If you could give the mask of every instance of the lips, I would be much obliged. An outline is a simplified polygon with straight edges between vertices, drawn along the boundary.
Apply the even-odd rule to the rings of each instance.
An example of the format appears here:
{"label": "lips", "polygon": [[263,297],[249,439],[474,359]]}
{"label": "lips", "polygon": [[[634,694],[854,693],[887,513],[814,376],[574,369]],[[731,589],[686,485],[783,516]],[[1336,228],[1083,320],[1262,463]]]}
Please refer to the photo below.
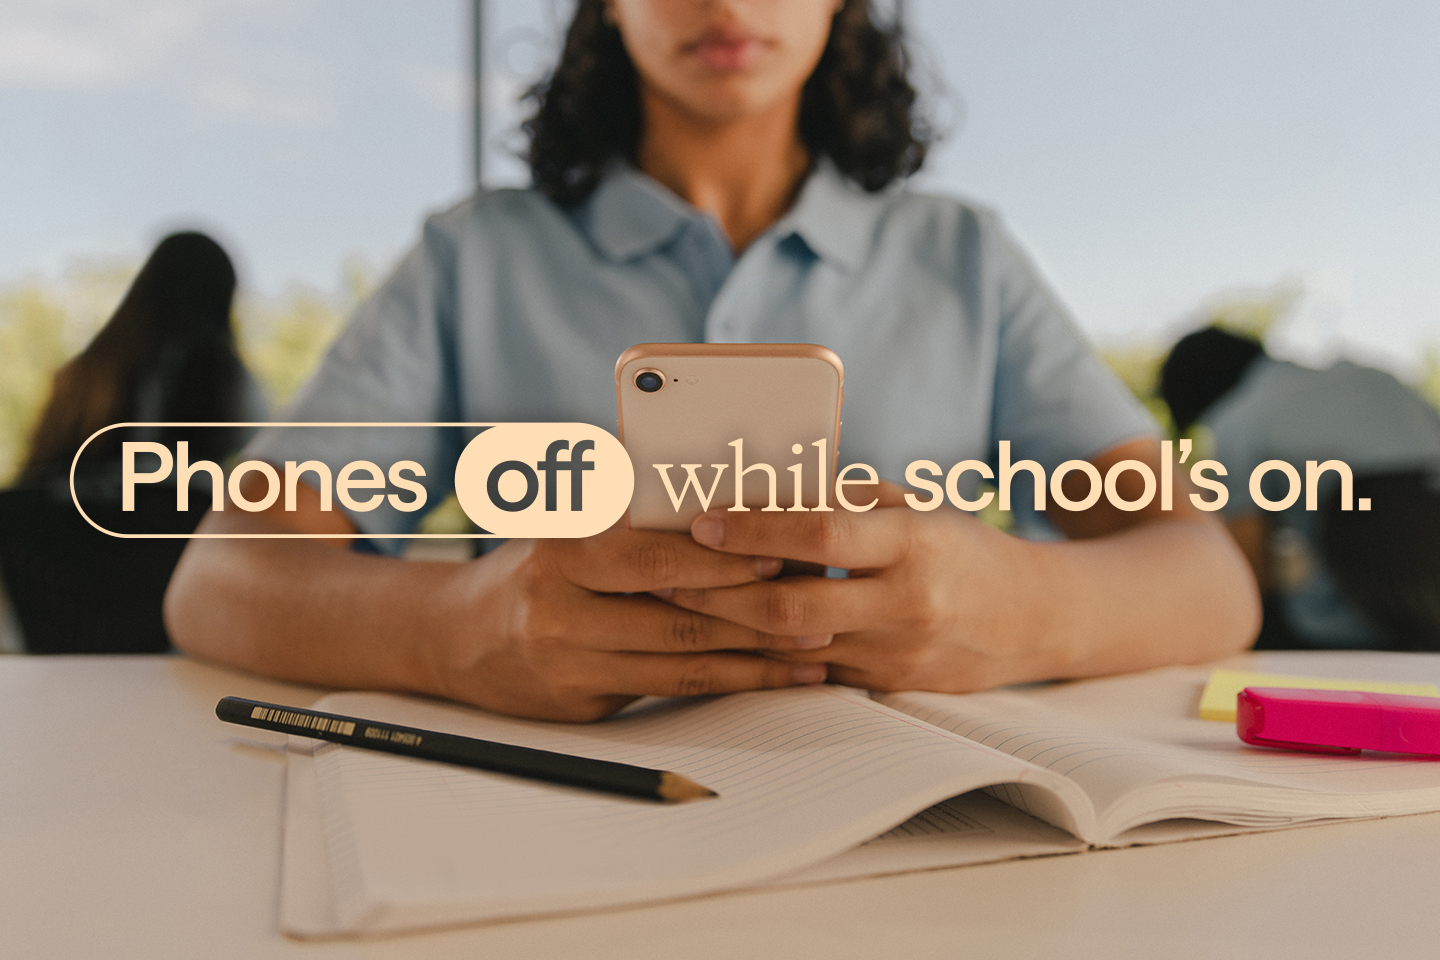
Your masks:
{"label": "lips", "polygon": [[765,46],[765,42],[755,35],[743,32],[723,30],[711,30],[686,46],[686,52],[694,56],[709,69],[719,72],[732,72],[746,70],[758,59]]}

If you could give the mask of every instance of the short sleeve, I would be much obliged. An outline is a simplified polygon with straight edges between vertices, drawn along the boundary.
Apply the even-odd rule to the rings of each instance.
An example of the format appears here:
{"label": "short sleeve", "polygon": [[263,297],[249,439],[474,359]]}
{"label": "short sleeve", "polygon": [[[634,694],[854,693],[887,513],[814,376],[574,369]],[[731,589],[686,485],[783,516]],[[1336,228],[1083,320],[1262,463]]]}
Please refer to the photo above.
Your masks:
{"label": "short sleeve", "polygon": [[[448,423],[460,420],[454,340],[454,292],[455,258],[453,241],[433,220],[427,224],[420,243],[402,261],[378,291],[360,305],[314,375],[281,420],[311,423]],[[427,507],[434,507],[450,491],[455,462],[466,438],[457,428],[386,426],[342,428],[318,427],[265,428],[248,447],[245,456],[270,462],[283,469],[285,462],[317,460],[329,466],[333,479],[347,463],[368,460],[385,472],[397,462],[411,460],[423,467]],[[359,512],[344,507],[336,497],[333,509],[344,509],[362,533],[403,535],[411,530],[424,511],[404,512],[382,499],[373,510]],[[401,502],[413,501],[413,495],[400,491]],[[311,472],[302,478],[313,485],[317,476]],[[362,501],[374,493],[355,494]]]}
{"label": "short sleeve", "polygon": [[996,279],[993,296],[999,327],[992,434],[995,441],[1012,441],[1012,459],[1034,458],[1049,472],[1065,460],[1091,458],[1125,441],[1159,435],[1159,426],[1129,390],[1092,350],[1069,314],[1013,240],[998,224],[989,237]]}

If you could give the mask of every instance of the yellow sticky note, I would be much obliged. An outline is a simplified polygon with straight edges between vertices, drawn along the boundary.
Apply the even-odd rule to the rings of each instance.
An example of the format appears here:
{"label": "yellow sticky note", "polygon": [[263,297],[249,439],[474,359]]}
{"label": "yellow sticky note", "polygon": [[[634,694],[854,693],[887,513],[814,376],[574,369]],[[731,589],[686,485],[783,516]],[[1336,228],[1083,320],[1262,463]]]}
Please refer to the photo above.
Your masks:
{"label": "yellow sticky note", "polygon": [[1280,675],[1241,671],[1217,670],[1212,672],[1200,701],[1200,717],[1211,720],[1234,721],[1236,717],[1236,697],[1246,687],[1275,687],[1330,690],[1346,690],[1419,696],[1440,697],[1440,690],[1433,684]]}

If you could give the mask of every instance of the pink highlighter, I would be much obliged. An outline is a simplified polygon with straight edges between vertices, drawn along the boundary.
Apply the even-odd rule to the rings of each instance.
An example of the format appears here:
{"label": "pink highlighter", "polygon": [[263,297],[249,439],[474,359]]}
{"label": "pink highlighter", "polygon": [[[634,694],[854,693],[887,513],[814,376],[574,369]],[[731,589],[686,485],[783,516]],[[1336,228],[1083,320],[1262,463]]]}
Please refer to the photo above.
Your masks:
{"label": "pink highlighter", "polygon": [[1243,741],[1256,745],[1322,753],[1354,755],[1363,750],[1440,755],[1440,698],[1347,691],[1259,687],[1247,687],[1237,695],[1237,733]]}

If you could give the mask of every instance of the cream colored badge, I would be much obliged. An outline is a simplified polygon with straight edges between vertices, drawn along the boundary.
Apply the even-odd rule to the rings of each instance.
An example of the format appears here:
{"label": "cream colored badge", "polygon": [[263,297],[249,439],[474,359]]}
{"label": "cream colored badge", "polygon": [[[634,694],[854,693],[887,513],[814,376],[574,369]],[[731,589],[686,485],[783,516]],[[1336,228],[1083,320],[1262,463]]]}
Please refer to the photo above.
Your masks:
{"label": "cream colored badge", "polygon": [[513,423],[491,426],[472,439],[459,458],[455,474],[455,489],[460,505],[475,524],[498,537],[580,538],[597,534],[612,526],[628,508],[634,485],[634,471],[626,450],[614,436],[599,427],[581,423]]}

